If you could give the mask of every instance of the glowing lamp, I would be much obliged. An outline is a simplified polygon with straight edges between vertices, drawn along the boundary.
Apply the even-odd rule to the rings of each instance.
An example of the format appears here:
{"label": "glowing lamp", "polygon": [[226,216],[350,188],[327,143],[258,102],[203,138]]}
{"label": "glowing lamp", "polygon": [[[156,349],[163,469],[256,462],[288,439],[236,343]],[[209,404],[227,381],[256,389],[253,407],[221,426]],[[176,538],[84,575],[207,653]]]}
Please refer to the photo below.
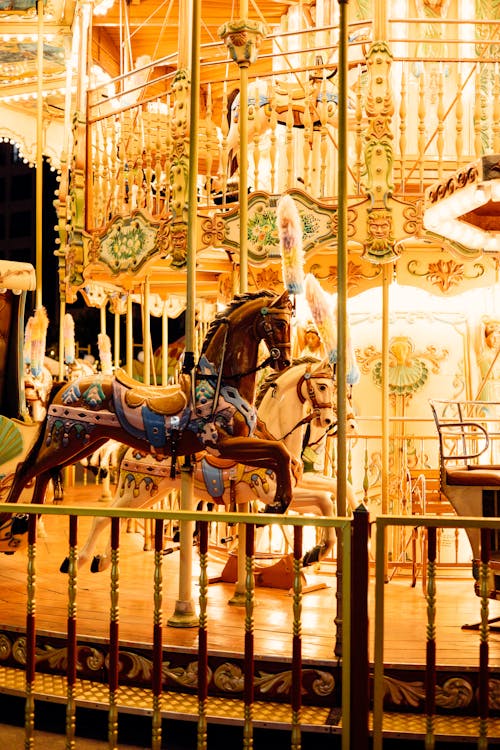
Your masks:
{"label": "glowing lamp", "polygon": [[452,176],[441,182],[432,184],[425,192],[423,223],[426,229],[471,249],[482,250],[486,252],[500,252],[500,154],[495,154],[482,157],[474,163],[462,168]]}

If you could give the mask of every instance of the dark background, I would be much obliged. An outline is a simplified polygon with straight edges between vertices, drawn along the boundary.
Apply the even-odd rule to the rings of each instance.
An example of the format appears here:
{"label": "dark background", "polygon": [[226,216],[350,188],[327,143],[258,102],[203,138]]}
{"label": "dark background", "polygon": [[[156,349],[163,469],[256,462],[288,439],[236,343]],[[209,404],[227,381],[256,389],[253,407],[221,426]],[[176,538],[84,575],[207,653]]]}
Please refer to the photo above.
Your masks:
{"label": "dark background", "polygon": [[[14,261],[29,262],[36,268],[36,169],[25,162],[16,145],[0,141],[0,258]],[[42,281],[42,303],[46,309],[49,320],[49,327],[47,335],[47,353],[58,358],[59,330],[59,300],[58,259],[54,253],[58,249],[56,232],[57,216],[54,206],[55,194],[58,188],[57,173],[51,170],[49,162],[44,159],[43,174],[42,250],[43,254]],[[87,307],[80,293],[76,303],[67,306],[66,311],[71,313],[75,321],[75,337],[78,345],[85,354],[88,348],[97,359],[97,335],[100,330],[100,312],[98,308]],[[173,341],[184,334],[184,313],[177,318],[169,320],[169,340]],[[153,350],[161,345],[161,318],[151,317],[150,324]],[[139,306],[134,304],[133,340],[139,344],[142,340],[142,325]],[[107,311],[106,318],[106,329],[112,341],[114,336],[114,316]],[[26,310],[27,317],[33,313],[36,303],[35,292],[28,295]],[[121,351],[125,352],[125,316],[121,316]]]}

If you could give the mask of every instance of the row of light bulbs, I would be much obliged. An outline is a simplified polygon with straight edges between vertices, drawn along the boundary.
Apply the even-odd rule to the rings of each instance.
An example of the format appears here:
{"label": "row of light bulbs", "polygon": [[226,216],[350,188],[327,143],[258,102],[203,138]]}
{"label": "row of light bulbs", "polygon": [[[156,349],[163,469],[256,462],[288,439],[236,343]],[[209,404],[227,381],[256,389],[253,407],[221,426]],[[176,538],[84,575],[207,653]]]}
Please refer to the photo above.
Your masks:
{"label": "row of light bulbs", "polygon": [[[21,101],[36,100],[38,96],[37,90],[31,92],[27,92],[20,94],[16,94],[0,97],[0,100],[5,103]],[[67,90],[63,87],[59,88],[41,92],[44,99],[49,96],[60,95],[64,95]],[[74,92],[76,91],[76,87],[72,87],[71,91]]]}
{"label": "row of light bulbs", "polygon": [[425,210],[423,220],[424,226],[429,230],[457,242],[471,249],[495,252],[500,252],[500,232],[486,231],[459,218],[489,202],[500,203],[500,180],[492,180],[487,182],[469,185],[464,188],[457,190],[442,200],[436,203]]}

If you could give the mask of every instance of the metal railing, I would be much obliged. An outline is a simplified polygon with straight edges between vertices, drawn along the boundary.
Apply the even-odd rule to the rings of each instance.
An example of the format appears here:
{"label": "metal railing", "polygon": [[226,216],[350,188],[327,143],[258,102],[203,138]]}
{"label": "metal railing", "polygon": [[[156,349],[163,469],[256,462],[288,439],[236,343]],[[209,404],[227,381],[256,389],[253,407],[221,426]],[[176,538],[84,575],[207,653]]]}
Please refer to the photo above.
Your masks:
{"label": "metal railing", "polygon": [[[420,683],[420,692],[416,688],[416,683],[406,685],[407,690],[415,692],[410,701],[415,709],[418,702],[422,703],[422,731],[426,750],[433,750],[437,739],[455,737],[465,735],[464,725],[466,720],[464,716],[460,734],[456,733],[450,713],[452,708],[472,711],[472,703],[476,704],[475,722],[470,737],[476,739],[478,748],[488,748],[488,739],[494,737],[498,740],[498,703],[495,696],[496,677],[490,674],[489,653],[489,602],[491,594],[490,535],[500,529],[500,519],[472,518],[418,517],[418,525],[427,531],[427,559],[426,622],[413,624],[411,636],[415,641],[420,637],[425,639],[425,663],[424,676]],[[452,704],[446,685],[439,684],[436,655],[438,643],[437,639],[436,618],[439,608],[439,595],[438,572],[436,566],[436,536],[438,528],[481,529],[481,560],[478,571],[477,590],[480,614],[477,670],[477,688],[462,675],[455,680],[461,682],[461,701]],[[373,691],[373,750],[380,750],[383,744],[386,697],[391,688],[384,662],[384,632],[386,571],[384,564],[388,532],[392,527],[411,526],[416,520],[400,516],[379,516],[376,520],[375,624],[374,635]],[[471,667],[464,667],[463,672],[472,672]]]}
{"label": "metal railing", "polygon": [[[109,607],[106,705],[108,714],[109,748],[118,748],[118,728],[122,697],[120,670],[119,606],[122,595],[120,588],[120,525],[122,519],[142,519],[154,524],[154,568],[152,582],[154,609],[151,637],[152,653],[150,690],[145,693],[143,709],[152,716],[152,750],[162,747],[162,719],[165,713],[165,704],[163,700],[165,660],[163,639],[164,524],[175,520],[188,529],[187,538],[195,520],[199,528],[198,627],[196,691],[198,723],[198,749],[206,747],[206,728],[210,718],[208,687],[210,676],[208,663],[210,626],[207,616],[210,595],[208,585],[209,524],[214,521],[214,513],[194,511],[137,510],[112,508],[19,504],[0,504],[0,513],[28,514],[28,531],[26,595],[25,684],[25,721],[26,743],[34,742],[36,702],[40,697],[37,668],[37,589],[39,578],[37,567],[37,517],[59,516],[67,519],[69,540],[67,554],[67,617],[66,632],[67,666],[62,694],[44,696],[46,700],[63,700],[66,704],[66,735],[68,742],[74,742],[77,706],[81,704],[81,687],[78,683],[78,640],[84,637],[77,627],[78,591],[78,524],[85,517],[105,517],[111,519],[111,561],[109,579]],[[291,748],[301,747],[302,680],[303,666],[301,629],[302,607],[302,532],[304,527],[323,526],[337,528],[342,552],[342,588],[344,600],[351,589],[351,519],[291,517],[258,514],[258,526],[285,525],[293,527],[293,558],[292,615],[290,632],[292,681],[290,686],[287,726],[291,733]],[[254,648],[254,610],[256,605],[254,586],[255,536],[256,516],[251,514],[217,513],[217,522],[242,524],[245,528],[243,605],[245,610],[243,644],[244,680],[239,718],[249,748],[255,724]],[[342,748],[350,748],[350,695],[352,675],[351,658],[351,607],[343,609],[338,647],[341,658]],[[283,729],[283,721],[278,718],[274,727]],[[339,624],[338,612],[330,612]],[[275,722],[266,720],[269,729]],[[0,692],[6,688],[0,682]]]}
{"label": "metal railing", "polygon": [[[112,547],[109,586],[108,658],[105,684],[101,686],[101,708],[108,711],[109,748],[117,748],[120,713],[126,710],[120,678],[120,606],[124,595],[120,589],[120,523],[123,518],[146,519],[154,525],[154,559],[152,580],[153,617],[150,689],[141,691],[141,710],[151,718],[152,750],[159,750],[162,742],[162,722],[168,706],[164,676],[169,650],[163,641],[164,523],[175,520],[188,525],[197,520],[200,529],[199,560],[198,638],[194,657],[197,667],[190,709],[198,723],[198,750],[205,748],[207,725],[214,720],[209,695],[210,622],[207,613],[211,596],[208,585],[209,526],[214,515],[206,512],[116,509],[112,508],[17,504],[14,511],[29,514],[26,591],[26,634],[22,669],[26,672],[23,693],[26,703],[25,722],[26,742],[34,741],[36,702],[41,699],[65,702],[67,742],[74,741],[76,713],[83,700],[78,679],[78,641],[84,637],[77,627],[78,589],[78,523],[85,517],[105,516],[112,520]],[[496,676],[491,666],[488,616],[491,576],[497,562],[490,560],[489,541],[492,532],[500,531],[500,519],[419,516],[418,525],[426,531],[427,586],[425,593],[426,620],[415,623],[411,638],[425,638],[425,663],[421,665],[424,677],[420,683],[400,683],[401,692],[407,691],[410,706],[418,713],[426,749],[433,749],[437,739],[456,737],[457,713],[462,731],[482,749],[490,739],[500,737],[499,705],[496,696]],[[350,518],[333,519],[259,515],[258,525],[293,526],[293,577],[290,631],[290,687],[286,700],[286,719],[273,707],[273,718],[266,717],[265,728],[290,731],[290,747],[299,750],[306,720],[302,698],[305,667],[302,652],[302,530],[308,526],[337,528],[341,550],[340,567],[341,612],[325,612],[326,617],[333,617],[339,633],[338,653],[341,687],[337,697],[341,721],[329,731],[341,736],[342,749],[367,750],[372,730],[374,750],[382,748],[384,737],[391,736],[391,717],[397,709],[387,703],[396,681],[386,672],[395,666],[384,661],[385,598],[388,590],[385,563],[387,532],[393,527],[411,527],[417,519],[406,516],[379,516],[376,520],[374,603],[375,613],[372,670],[369,657],[368,591],[371,586],[368,571],[368,513],[361,505]],[[481,529],[482,549],[477,581],[479,623],[477,677],[470,677],[475,668],[464,664],[462,675],[454,680],[464,684],[451,701],[449,686],[440,684],[436,619],[439,609],[439,572],[436,566],[436,537],[439,528]],[[37,587],[42,576],[37,571],[37,515],[65,517],[69,528],[66,637],[67,659],[63,687],[57,695],[40,694],[37,664]],[[242,657],[245,669],[236,719],[250,748],[255,728],[263,726],[259,713],[261,699],[256,690],[254,614],[256,603],[254,577],[256,517],[251,514],[219,513],[218,521],[245,525]],[[3,678],[0,669],[0,692],[7,692]],[[11,512],[13,507],[2,503],[0,512]],[[464,728],[467,721],[473,721],[472,730]]]}

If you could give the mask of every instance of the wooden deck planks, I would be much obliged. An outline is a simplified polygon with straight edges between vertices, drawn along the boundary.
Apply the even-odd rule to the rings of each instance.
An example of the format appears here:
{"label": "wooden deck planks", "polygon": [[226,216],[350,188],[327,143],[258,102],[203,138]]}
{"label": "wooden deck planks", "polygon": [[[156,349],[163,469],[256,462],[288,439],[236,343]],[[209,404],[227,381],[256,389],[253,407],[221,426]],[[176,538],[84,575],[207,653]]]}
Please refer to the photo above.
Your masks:
{"label": "wooden deck planks", "polygon": [[[479,599],[474,595],[472,577],[465,571],[452,576],[439,574],[437,582],[437,665],[477,666],[479,658],[479,636],[477,632],[463,631],[461,625],[479,619]],[[119,600],[120,604],[120,640],[150,644],[152,640],[153,592],[153,552],[143,552],[142,536],[137,533],[127,534],[124,529],[121,535]],[[409,574],[396,576],[384,587],[385,603],[385,631],[384,660],[386,664],[425,664],[426,601],[420,583],[412,589]],[[38,537],[36,552],[36,621],[38,630],[64,634],[66,630],[67,604],[67,576],[58,569],[67,552],[68,522],[56,517],[45,517],[45,534]],[[326,588],[306,594],[303,599],[302,616],[303,659],[334,660],[335,631],[336,581],[330,564],[316,574],[308,572],[308,580],[326,582]],[[287,591],[256,587],[254,619],[256,654],[289,657],[291,653],[292,598]],[[209,586],[208,625],[209,650],[232,652],[243,651],[245,609],[227,604],[234,591],[234,584],[216,583]],[[78,572],[77,631],[82,636],[108,638],[109,571],[93,574],[86,568]],[[11,556],[1,555],[0,624],[4,627],[24,628],[26,593],[26,551],[21,551]],[[163,573],[163,597],[164,647],[197,648],[197,628],[181,629],[166,626],[168,618],[173,612],[178,594],[179,553],[164,556]],[[500,666],[500,633],[490,633],[490,666]],[[71,500],[92,504],[96,492],[92,486],[75,492]],[[373,580],[369,598],[370,616],[370,648],[373,653],[374,594]],[[79,524],[78,541],[82,544],[92,519],[82,518]],[[221,567],[221,554],[211,556],[209,575],[217,575]],[[194,552],[193,602],[197,607],[197,556]],[[500,614],[500,605],[491,601],[490,615]]]}

